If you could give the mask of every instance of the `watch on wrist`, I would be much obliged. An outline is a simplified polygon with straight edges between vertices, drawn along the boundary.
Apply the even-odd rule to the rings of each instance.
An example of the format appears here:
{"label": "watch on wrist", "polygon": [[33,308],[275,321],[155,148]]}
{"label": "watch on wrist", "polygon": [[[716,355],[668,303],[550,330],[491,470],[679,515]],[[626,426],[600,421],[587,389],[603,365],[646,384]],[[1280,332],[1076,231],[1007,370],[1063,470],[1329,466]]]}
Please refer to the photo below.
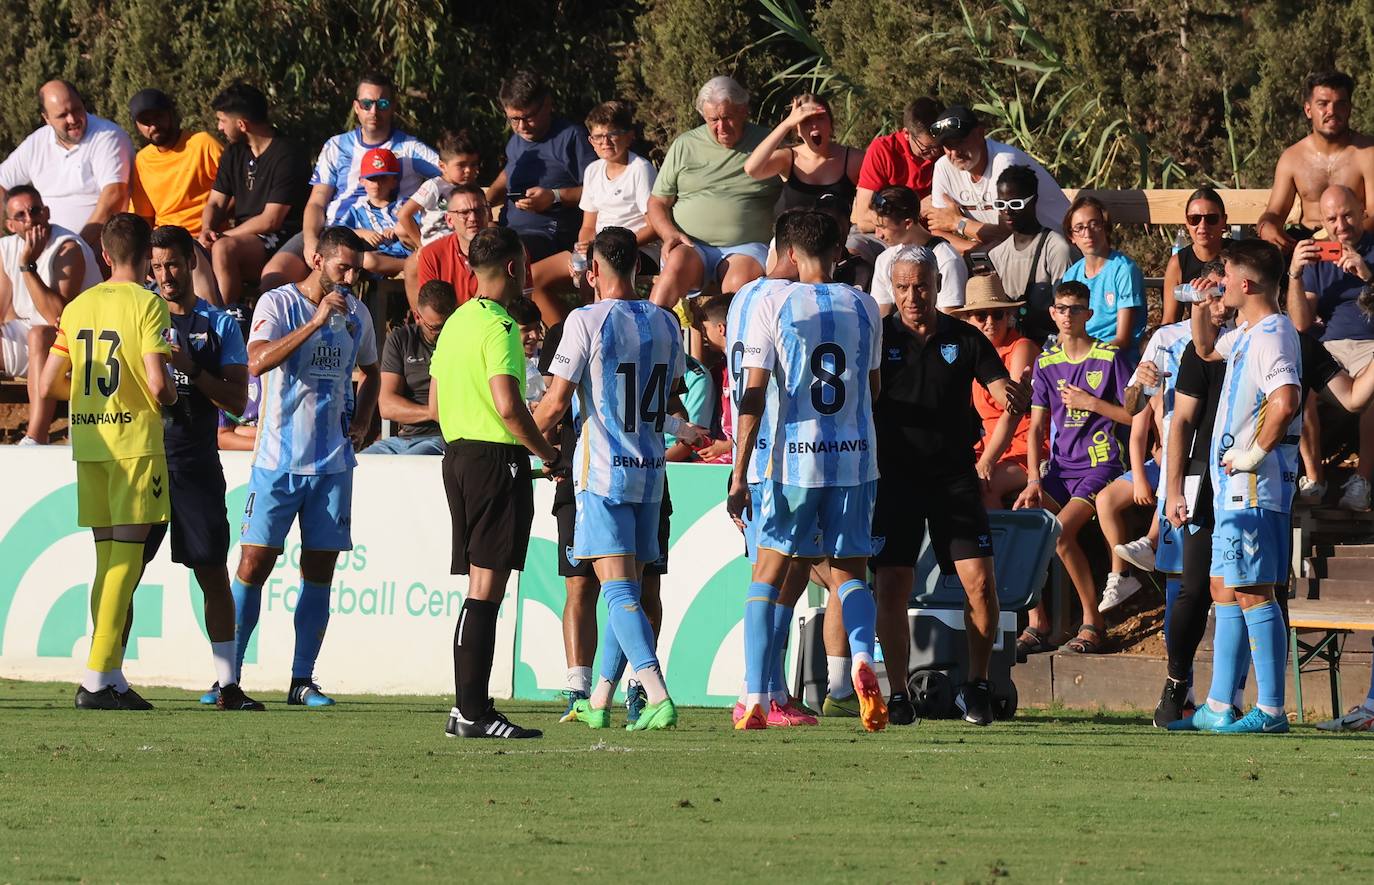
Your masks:
{"label": "watch on wrist", "polygon": [[562,204],[562,199],[560,189],[554,187],[552,190],[553,201],[553,205],[557,206]]}
{"label": "watch on wrist", "polygon": [[967,238],[966,231],[968,224],[968,219],[961,219],[956,227],[956,234],[962,238]]}
{"label": "watch on wrist", "polygon": [[21,271],[27,273],[32,273],[36,274],[38,271],[38,266],[37,262],[29,262],[21,266]]}

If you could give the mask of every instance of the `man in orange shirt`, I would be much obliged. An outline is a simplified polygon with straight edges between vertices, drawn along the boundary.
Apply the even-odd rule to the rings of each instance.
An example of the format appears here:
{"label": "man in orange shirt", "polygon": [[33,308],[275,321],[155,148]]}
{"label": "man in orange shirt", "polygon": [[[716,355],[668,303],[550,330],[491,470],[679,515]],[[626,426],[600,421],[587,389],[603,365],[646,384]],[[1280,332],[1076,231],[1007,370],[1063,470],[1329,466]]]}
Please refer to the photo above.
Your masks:
{"label": "man in orange shirt", "polygon": [[[130,113],[138,133],[149,143],[136,153],[130,192],[131,211],[145,219],[151,226],[172,225],[184,228],[194,237],[200,233],[204,208],[217,174],[223,147],[215,137],[205,132],[189,132],[181,128],[179,115],[171,98],[160,90],[149,88],[137,92],[130,101]],[[193,276],[196,291],[218,306],[222,303],[208,254],[200,248]]]}

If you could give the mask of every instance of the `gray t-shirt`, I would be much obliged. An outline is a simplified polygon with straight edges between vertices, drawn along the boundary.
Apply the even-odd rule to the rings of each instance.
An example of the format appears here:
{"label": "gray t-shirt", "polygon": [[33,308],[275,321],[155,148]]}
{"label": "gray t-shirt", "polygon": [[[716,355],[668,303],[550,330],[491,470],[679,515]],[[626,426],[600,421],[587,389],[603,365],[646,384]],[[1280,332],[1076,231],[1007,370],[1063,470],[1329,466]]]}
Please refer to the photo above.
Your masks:
{"label": "gray t-shirt", "polygon": [[[993,247],[988,253],[1008,297],[1014,300],[1026,299],[1025,312],[1027,322],[1022,323],[1029,333],[1054,331],[1048,319],[1048,311],[1053,299],[1053,290],[1074,260],[1068,242],[1059,232],[1044,228],[1045,241],[1036,260],[1036,252],[1040,235],[1033,236],[1021,248],[1017,247],[1014,234]],[[1048,323],[1046,330],[1038,328]]]}
{"label": "gray t-shirt", "polygon": [[[380,367],[381,372],[401,375],[405,380],[405,396],[417,404],[427,404],[429,400],[430,378],[430,364],[436,345],[427,341],[418,326],[405,325],[391,331],[386,340]],[[428,421],[415,424],[401,424],[396,436],[406,438],[420,436],[439,435],[441,431],[437,422]]]}

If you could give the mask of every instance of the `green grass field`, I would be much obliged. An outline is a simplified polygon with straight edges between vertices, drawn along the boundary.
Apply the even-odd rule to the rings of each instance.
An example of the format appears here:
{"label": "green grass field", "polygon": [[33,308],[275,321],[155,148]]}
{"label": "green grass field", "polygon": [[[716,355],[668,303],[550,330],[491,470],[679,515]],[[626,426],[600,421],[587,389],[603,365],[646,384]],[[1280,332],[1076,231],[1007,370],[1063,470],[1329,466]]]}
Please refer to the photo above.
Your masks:
{"label": "green grass field", "polygon": [[446,699],[356,697],[327,712],[289,709],[271,695],[267,714],[223,714],[199,707],[189,693],[168,688],[143,692],[160,708],[152,713],[78,713],[71,708],[72,686],[0,681],[0,881],[531,881],[744,881],[765,876],[848,882],[1266,881],[1339,876],[1368,880],[1374,865],[1373,737],[1324,735],[1304,726],[1289,736],[1242,738],[1169,734],[1147,727],[1145,716],[1040,711],[981,730],[952,721],[864,735],[853,721],[824,720],[817,728],[734,734],[724,711],[687,709],[676,732],[633,734],[557,724],[553,705],[504,704],[520,723],[541,725],[547,737],[532,742],[460,741],[443,737]]}

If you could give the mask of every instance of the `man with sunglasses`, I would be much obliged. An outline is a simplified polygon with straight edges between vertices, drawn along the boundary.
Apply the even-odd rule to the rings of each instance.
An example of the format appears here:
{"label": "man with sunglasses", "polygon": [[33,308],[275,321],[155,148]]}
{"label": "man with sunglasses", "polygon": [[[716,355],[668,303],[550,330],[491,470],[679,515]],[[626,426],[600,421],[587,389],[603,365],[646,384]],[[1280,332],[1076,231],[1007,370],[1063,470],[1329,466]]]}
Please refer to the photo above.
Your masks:
{"label": "man with sunglasses", "polygon": [[941,152],[929,129],[941,111],[941,105],[932,97],[922,96],[909,103],[904,110],[901,130],[875,137],[866,151],[861,168],[850,221],[866,234],[874,234],[878,223],[871,204],[875,195],[887,187],[904,186],[915,192],[920,200],[930,195],[934,164]]}
{"label": "man with sunglasses", "polygon": [[367,72],[359,78],[352,107],[359,127],[331,137],[320,151],[310,182],[311,191],[304,212],[302,232],[283,244],[263,270],[259,288],[264,292],[289,282],[297,282],[307,276],[319,236],[325,227],[340,225],[353,205],[367,199],[362,180],[361,159],[370,149],[385,148],[400,160],[401,172],[397,199],[403,204],[426,180],[439,175],[439,157],[433,147],[394,127],[396,104],[393,82],[387,75],[377,72]]}
{"label": "man with sunglasses", "polygon": [[267,96],[251,85],[236,82],[218,94],[212,101],[218,129],[228,144],[220,160],[216,176],[201,216],[198,243],[210,252],[210,264],[224,304],[234,306],[242,299],[243,281],[256,278],[276,250],[301,231],[303,210],[309,193],[310,162],[302,144],[279,135],[270,121]]}
{"label": "man with sunglasses", "polygon": [[1035,214],[1043,227],[1060,230],[1070,203],[1062,190],[1041,164],[1020,149],[986,138],[984,125],[969,108],[961,105],[949,106],[932,124],[929,130],[944,153],[935,163],[932,182],[932,207],[928,216],[930,229],[938,234],[951,237],[951,244],[961,252],[993,246],[1010,234],[1011,227],[1003,222],[995,205],[997,183],[1003,171],[1013,165],[1023,165],[1033,170],[1038,180],[1038,193],[1034,202]]}
{"label": "man with sunglasses", "polygon": [[1041,344],[1056,330],[1050,315],[1053,290],[1073,261],[1070,245],[1056,225],[1044,225],[1037,215],[1040,179],[1030,166],[1010,165],[997,178],[997,197],[993,202],[1000,224],[1008,228],[1011,234],[988,251],[989,258],[1006,291],[1024,303],[1019,327],[1022,333]]}

